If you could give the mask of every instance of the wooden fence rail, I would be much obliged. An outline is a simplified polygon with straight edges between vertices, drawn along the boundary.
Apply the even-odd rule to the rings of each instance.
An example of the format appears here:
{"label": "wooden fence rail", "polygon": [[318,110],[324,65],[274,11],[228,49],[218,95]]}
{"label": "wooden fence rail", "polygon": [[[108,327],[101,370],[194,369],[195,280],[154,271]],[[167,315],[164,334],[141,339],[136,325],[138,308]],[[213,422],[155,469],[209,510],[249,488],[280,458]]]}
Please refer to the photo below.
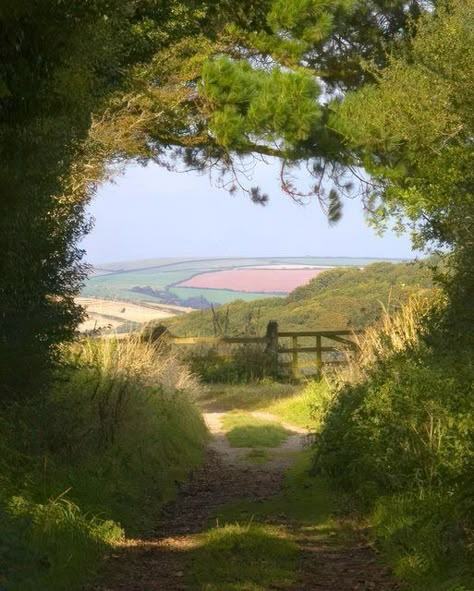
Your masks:
{"label": "wooden fence rail", "polygon": [[[354,337],[363,331],[336,330],[332,331],[279,331],[277,322],[272,321],[268,324],[265,336],[241,337],[178,337],[174,336],[170,337],[170,342],[177,345],[210,345],[214,346],[226,344],[264,344],[266,353],[271,356],[278,367],[288,367],[293,379],[298,379],[302,374],[302,369],[313,369],[317,376],[321,377],[324,366],[330,366],[345,363],[344,349],[357,350],[358,345]],[[310,362],[302,363],[301,354],[315,353],[315,358]],[[301,344],[297,340],[302,339],[314,339],[314,345]],[[285,362],[280,359],[280,355],[291,355],[291,362]],[[331,355],[328,357],[323,357],[324,352]],[[330,344],[325,341],[334,342],[335,345]]]}

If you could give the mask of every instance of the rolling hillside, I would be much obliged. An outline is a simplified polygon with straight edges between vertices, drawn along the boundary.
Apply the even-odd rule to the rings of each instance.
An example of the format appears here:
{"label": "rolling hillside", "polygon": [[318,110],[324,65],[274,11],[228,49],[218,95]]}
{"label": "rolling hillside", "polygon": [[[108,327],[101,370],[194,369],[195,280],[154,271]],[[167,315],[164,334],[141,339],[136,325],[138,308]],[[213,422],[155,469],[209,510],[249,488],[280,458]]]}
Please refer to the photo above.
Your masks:
{"label": "rolling hillside", "polygon": [[284,330],[296,330],[305,328],[310,330],[339,329],[360,329],[376,321],[381,315],[383,309],[395,310],[413,294],[423,289],[432,289],[432,276],[428,265],[424,263],[374,263],[364,268],[336,268],[325,271],[303,286],[296,289],[286,297],[274,297],[252,302],[236,301],[217,310],[203,310],[164,321],[176,335],[212,335],[217,333],[230,335],[253,334],[263,334],[268,321],[276,319]]}
{"label": "rolling hillside", "polygon": [[146,322],[157,321],[177,315],[188,313],[191,309],[171,305],[167,306],[156,303],[140,302],[133,303],[129,301],[78,297],[75,302],[84,307],[86,311],[86,318],[79,327],[79,332],[99,331],[103,334],[111,334],[128,333],[141,329]]}

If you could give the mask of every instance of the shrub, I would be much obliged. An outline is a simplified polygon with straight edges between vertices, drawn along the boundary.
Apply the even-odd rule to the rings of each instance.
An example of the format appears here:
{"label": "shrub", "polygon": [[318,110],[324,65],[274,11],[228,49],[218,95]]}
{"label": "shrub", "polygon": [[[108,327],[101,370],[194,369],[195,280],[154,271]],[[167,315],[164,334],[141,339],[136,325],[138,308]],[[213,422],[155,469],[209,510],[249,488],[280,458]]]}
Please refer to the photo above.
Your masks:
{"label": "shrub", "polygon": [[[0,563],[4,578],[3,584],[9,590],[55,591],[73,589],[81,584],[85,573],[93,574],[106,550],[122,536],[122,525],[128,533],[137,531],[142,523],[144,507],[153,518],[163,503],[173,495],[177,485],[200,460],[206,439],[206,430],[200,414],[191,397],[200,385],[175,357],[165,357],[152,345],[129,339],[85,340],[64,351],[69,365],[58,374],[49,398],[43,407],[9,411],[14,421],[0,421],[0,457],[6,456],[10,460],[0,463],[0,481],[6,485],[0,496],[0,540]],[[24,460],[20,468],[12,460],[20,457]]]}
{"label": "shrub", "polygon": [[190,354],[187,358],[190,368],[206,383],[223,383],[236,384],[256,382],[265,378],[278,376],[278,370],[272,357],[267,354],[262,346],[254,345],[233,346],[207,349]]}

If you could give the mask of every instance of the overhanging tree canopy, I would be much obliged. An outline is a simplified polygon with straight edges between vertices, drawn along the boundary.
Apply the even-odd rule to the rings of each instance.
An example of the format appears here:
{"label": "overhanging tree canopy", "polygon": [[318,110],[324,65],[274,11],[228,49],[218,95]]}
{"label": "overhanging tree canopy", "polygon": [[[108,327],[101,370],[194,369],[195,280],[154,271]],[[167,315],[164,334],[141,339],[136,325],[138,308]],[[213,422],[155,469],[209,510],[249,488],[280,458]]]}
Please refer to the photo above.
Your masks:
{"label": "overhanging tree canopy", "polygon": [[[365,166],[376,185],[368,190],[369,203],[381,217],[401,210],[415,221],[427,218],[423,235],[454,243],[459,222],[471,212],[456,205],[472,194],[469,166],[472,136],[467,119],[472,99],[466,79],[453,79],[453,68],[469,80],[471,59],[462,55],[463,47],[472,40],[472,28],[465,27],[459,37],[438,25],[454,14],[467,14],[466,23],[472,23],[472,1],[446,0],[439,10],[428,0],[278,0],[255,1],[99,0],[83,3],[65,3],[58,0],[5,2],[0,13],[0,132],[1,146],[0,177],[4,191],[0,220],[2,259],[0,364],[3,372],[18,375],[14,361],[28,355],[42,366],[60,341],[71,336],[81,314],[72,301],[84,275],[76,242],[87,228],[83,210],[97,183],[107,177],[106,163],[124,161],[156,162],[169,167],[215,168],[230,176],[230,190],[239,182],[235,161],[247,154],[278,156],[282,159],[282,188],[297,199],[304,197],[284,170],[304,162],[317,178],[309,193],[318,195],[334,220],[340,216],[340,193],[352,191],[345,172]],[[324,196],[321,179],[330,175],[336,188]],[[427,208],[434,182],[440,205]],[[437,117],[446,104],[442,121],[428,125],[427,112]],[[436,154],[426,140],[440,132]],[[248,190],[255,201],[264,202],[266,197],[256,189]],[[434,79],[437,92],[433,105],[428,93]],[[407,138],[400,142],[400,127],[405,120]],[[10,394],[24,386],[7,386]],[[461,117],[464,132],[455,131]],[[389,126],[384,115],[399,125]],[[459,17],[449,27],[462,24]],[[439,60],[428,65],[422,60]]]}

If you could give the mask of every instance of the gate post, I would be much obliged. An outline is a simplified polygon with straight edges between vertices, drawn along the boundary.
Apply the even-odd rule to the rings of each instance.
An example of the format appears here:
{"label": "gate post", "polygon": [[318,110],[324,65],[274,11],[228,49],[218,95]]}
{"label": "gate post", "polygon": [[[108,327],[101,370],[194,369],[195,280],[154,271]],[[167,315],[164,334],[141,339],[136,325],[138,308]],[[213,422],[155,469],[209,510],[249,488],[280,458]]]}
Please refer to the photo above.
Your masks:
{"label": "gate post", "polygon": [[299,373],[298,350],[298,337],[293,335],[292,340],[292,365],[291,363],[292,371],[292,378],[296,383],[299,378]]}
{"label": "gate post", "polygon": [[265,337],[266,339],[266,345],[265,352],[269,358],[269,362],[271,370],[273,375],[277,375],[279,363],[278,354],[278,325],[277,321],[269,321],[267,328]]}
{"label": "gate post", "polygon": [[316,359],[317,377],[318,381],[321,381],[322,377],[322,369],[323,365],[322,356],[322,340],[321,335],[317,335],[316,338],[316,346],[317,350],[316,355]]}

